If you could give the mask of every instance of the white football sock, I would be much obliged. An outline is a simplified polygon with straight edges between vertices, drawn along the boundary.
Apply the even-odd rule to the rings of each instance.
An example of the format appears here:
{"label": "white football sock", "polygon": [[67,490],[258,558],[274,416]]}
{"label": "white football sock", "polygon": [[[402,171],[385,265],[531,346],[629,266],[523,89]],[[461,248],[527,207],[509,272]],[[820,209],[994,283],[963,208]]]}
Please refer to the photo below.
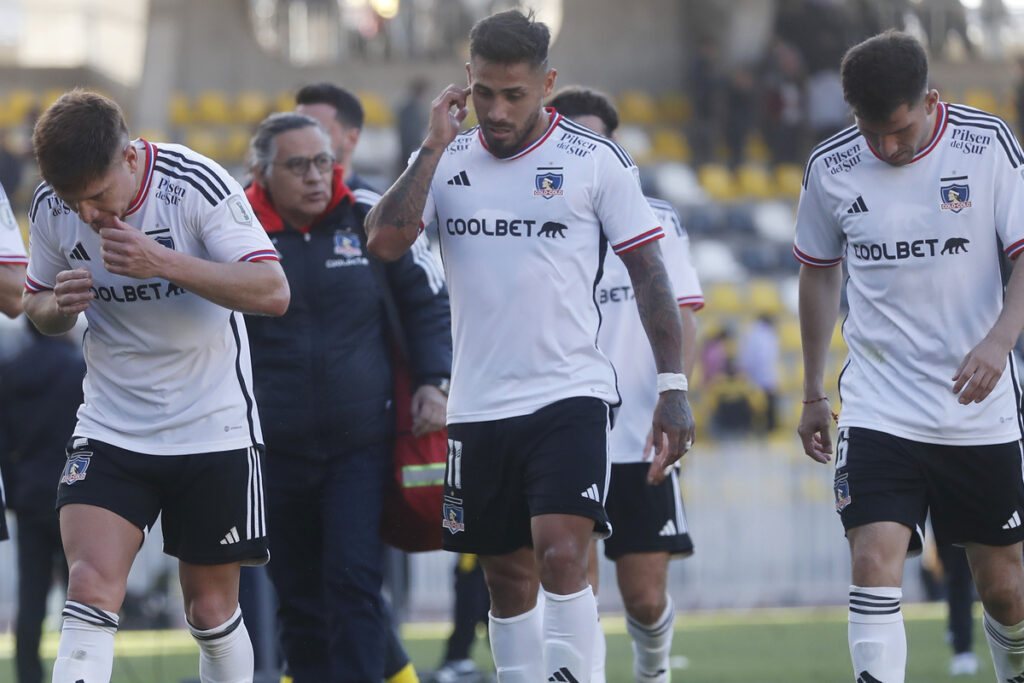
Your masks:
{"label": "white football sock", "polygon": [[646,683],[667,683],[670,679],[669,659],[674,629],[674,604],[671,596],[666,595],[667,601],[665,609],[654,624],[648,626],[640,623],[627,614],[627,630],[632,638],[632,647],[634,654],[634,673],[636,681]]}
{"label": "white football sock", "polygon": [[1002,625],[985,612],[983,618],[984,628],[989,645],[997,678],[1001,681],[1024,681],[1024,622],[1011,626]]}
{"label": "white football sock", "polygon": [[593,653],[595,641],[595,631],[599,626],[596,599],[589,585],[581,591],[567,595],[554,594],[543,590],[546,602],[544,621],[544,659],[548,675],[542,680],[562,682],[575,680],[581,683],[588,683],[591,679]]}
{"label": "white football sock", "polygon": [[52,672],[52,683],[109,683],[112,671],[114,635],[118,626],[119,619],[117,614],[80,602],[67,600],[62,612],[63,622],[57,655]]}
{"label": "white football sock", "polygon": [[903,591],[898,587],[876,587],[864,588],[851,585],[848,638],[856,683],[904,683],[907,653],[906,637],[900,603]]}
{"label": "white football sock", "polygon": [[201,630],[188,623],[188,627],[200,650],[200,679],[202,683],[251,683],[254,675],[254,656],[251,641],[243,620],[240,606],[236,608],[235,613],[224,623],[209,630]]}
{"label": "white football sock", "polygon": [[591,683],[606,683],[606,641],[602,626],[599,618],[597,627],[595,630],[595,637],[593,653],[591,677]]}
{"label": "white football sock", "polygon": [[507,618],[498,618],[489,613],[489,640],[499,683],[536,683],[544,680],[543,658],[537,655],[543,651],[542,622],[543,609],[538,603],[534,608],[520,615]]}

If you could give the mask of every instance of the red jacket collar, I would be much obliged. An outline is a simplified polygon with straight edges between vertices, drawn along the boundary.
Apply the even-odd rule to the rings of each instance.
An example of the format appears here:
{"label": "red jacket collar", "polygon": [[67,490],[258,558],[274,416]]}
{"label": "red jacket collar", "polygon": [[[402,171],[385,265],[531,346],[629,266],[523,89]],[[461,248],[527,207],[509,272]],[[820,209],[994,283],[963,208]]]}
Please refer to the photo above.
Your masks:
{"label": "red jacket collar", "polygon": [[269,233],[284,231],[288,227],[306,234],[312,226],[320,221],[344,201],[354,204],[354,197],[351,191],[343,182],[343,169],[335,163],[332,180],[332,198],[325,211],[315,218],[313,223],[305,226],[287,226],[274,207],[270,196],[261,185],[254,181],[246,190],[246,195],[264,229]]}

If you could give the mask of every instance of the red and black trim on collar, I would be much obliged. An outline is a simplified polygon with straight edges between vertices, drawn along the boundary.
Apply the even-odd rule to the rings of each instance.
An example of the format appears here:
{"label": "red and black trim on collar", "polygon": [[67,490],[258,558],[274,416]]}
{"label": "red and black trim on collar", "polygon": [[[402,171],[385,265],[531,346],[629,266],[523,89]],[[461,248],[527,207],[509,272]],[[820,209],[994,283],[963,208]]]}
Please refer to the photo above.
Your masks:
{"label": "red and black trim on collar", "polygon": [[267,233],[280,232],[290,228],[306,234],[313,225],[317,223],[343,202],[354,204],[354,196],[349,188],[343,183],[343,169],[335,163],[332,180],[332,198],[324,212],[317,216],[311,224],[303,226],[287,226],[274,207],[270,196],[260,184],[254,181],[245,191],[247,197],[253,209]]}
{"label": "red and black trim on collar", "polygon": [[151,143],[139,137],[138,142],[142,143],[145,152],[144,167],[144,175],[137,194],[131,203],[125,215],[130,215],[139,209],[147,196],[152,182],[154,166],[156,162],[157,148]]}
{"label": "red and black trim on collar", "polygon": [[[555,129],[563,116],[557,112],[551,107],[545,107],[544,110],[549,116],[549,126],[542,136],[532,143],[514,155],[503,158],[496,157],[503,161],[511,161],[522,157],[537,148],[545,142]],[[482,125],[478,130],[478,137],[481,144],[487,151],[493,155],[487,146],[485,139],[482,133]]]}

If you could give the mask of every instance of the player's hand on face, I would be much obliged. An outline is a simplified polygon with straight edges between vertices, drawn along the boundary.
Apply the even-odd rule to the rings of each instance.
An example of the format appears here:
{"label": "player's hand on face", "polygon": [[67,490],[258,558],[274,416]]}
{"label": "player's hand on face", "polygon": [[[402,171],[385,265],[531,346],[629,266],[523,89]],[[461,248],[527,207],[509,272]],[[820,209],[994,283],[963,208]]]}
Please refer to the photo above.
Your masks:
{"label": "player's hand on face", "polygon": [[832,419],[832,413],[828,401],[820,400],[804,404],[797,430],[802,442],[806,454],[814,460],[821,463],[829,463],[833,451],[830,432]]}
{"label": "player's hand on face", "polygon": [[56,284],[53,290],[58,311],[62,314],[70,316],[83,312],[88,308],[94,296],[92,291],[93,281],[90,273],[87,269],[82,268],[78,269],[60,271],[56,277]]}
{"label": "player's hand on face", "polygon": [[656,443],[662,445],[655,454],[648,472],[647,483],[655,486],[664,480],[669,467],[681,458],[692,446],[695,436],[695,424],[691,409],[684,391],[669,390],[661,393],[655,409],[651,435],[652,444]]}
{"label": "player's hand on face", "polygon": [[467,101],[470,90],[451,83],[432,103],[427,136],[423,146],[439,150],[447,146],[457,135],[462,123],[468,114]]}
{"label": "player's hand on face", "polygon": [[431,385],[421,385],[413,395],[411,405],[411,415],[413,419],[412,434],[417,437],[440,430],[446,425],[447,398],[438,387]]}
{"label": "player's hand on face", "polygon": [[143,279],[159,276],[161,252],[167,248],[115,217],[112,221],[112,227],[104,227],[99,230],[102,262],[107,271],[114,274]]}
{"label": "player's hand on face", "polygon": [[978,403],[985,399],[996,385],[1004,370],[1010,349],[990,338],[986,337],[966,355],[952,378],[953,382],[952,393],[959,394],[958,403],[965,405],[974,402]]}

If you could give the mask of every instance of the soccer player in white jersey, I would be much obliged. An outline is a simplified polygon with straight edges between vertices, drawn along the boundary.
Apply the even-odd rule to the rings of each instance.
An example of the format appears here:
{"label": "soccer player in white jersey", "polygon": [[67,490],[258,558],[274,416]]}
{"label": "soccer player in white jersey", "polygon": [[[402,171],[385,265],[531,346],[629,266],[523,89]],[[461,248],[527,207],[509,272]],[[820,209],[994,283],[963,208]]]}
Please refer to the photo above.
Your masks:
{"label": "soccer player in white jersey", "polygon": [[[492,598],[489,636],[500,682],[589,681],[597,618],[596,602],[586,577],[589,538],[611,532],[604,509],[608,475],[607,436],[610,405],[618,402],[613,368],[596,344],[600,318],[595,292],[607,244],[623,259],[658,365],[661,394],[652,420],[655,443],[668,439],[651,464],[648,479],[660,483],[666,468],[684,454],[693,438],[693,418],[686,399],[681,353],[681,324],[657,243],[664,232],[640,191],[636,166],[622,148],[542,106],[553,90],[556,74],[547,64],[548,28],[516,10],[481,19],[470,33],[469,89],[451,84],[433,101],[428,135],[409,167],[366,219],[370,250],[384,259],[395,259],[413,244],[421,227],[436,218],[452,307],[454,358],[448,410],[449,452],[443,508],[446,550],[479,554]],[[470,92],[480,126],[459,134]],[[542,625],[537,604],[538,582],[547,600]]]}
{"label": "soccer player in white jersey", "polygon": [[97,94],[77,90],[64,94],[38,119],[32,143],[44,182],[36,191],[30,211],[30,256],[23,300],[26,313],[43,334],[59,334],[70,330],[83,313],[88,324],[83,343],[87,368],[82,405],[57,494],[62,539],[69,566],[68,594],[53,679],[54,683],[104,683],[111,675],[114,637],[129,571],[146,532],[161,513],[165,552],[177,558],[188,626],[200,648],[199,676],[204,683],[252,681],[253,651],[237,602],[239,565],[265,563],[268,557],[260,465],[261,433],[253,396],[247,337],[241,313],[281,315],[289,304],[289,289],[274,249],[238,185],[218,164],[182,146],[131,140],[118,104]]}
{"label": "soccer player in white jersey", "polygon": [[937,91],[928,87],[928,63],[923,48],[906,33],[885,32],[849,49],[841,64],[842,85],[857,124],[820,143],[808,160],[798,212],[794,253],[802,263],[799,289],[805,375],[803,412],[798,429],[806,454],[823,464],[831,460],[830,411],[823,384],[827,348],[838,313],[844,257],[847,262],[849,313],[842,330],[850,351],[838,384],[842,403],[836,447],[835,499],[852,551],[852,583],[849,596],[849,644],[856,681],[894,683],[905,680],[906,641],[900,604],[903,567],[907,553],[919,547],[926,513],[930,512],[937,542],[964,545],[985,612],[984,625],[999,682],[1024,680],[1024,567],[1022,561],[1024,499],[1019,382],[1010,352],[1024,327],[1024,271],[1015,266],[1004,289],[1000,274],[1000,248],[1012,260],[1024,250],[1024,155],[1008,126],[999,118],[969,107],[941,102]]}
{"label": "soccer player in white jersey", "polygon": [[[655,358],[644,348],[644,330],[635,305],[629,275],[620,259],[607,258],[597,294],[603,320],[597,343],[615,366],[622,403],[608,441],[612,464],[606,511],[616,533],[604,541],[605,555],[616,564],[616,576],[627,614],[627,629],[633,641],[635,681],[646,683],[670,681],[669,657],[674,627],[674,607],[667,589],[667,569],[670,556],[686,557],[694,551],[685,516],[675,467],[659,485],[650,488],[646,479],[651,450],[649,417],[657,399]],[[693,368],[697,353],[695,311],[703,306],[703,294],[689,256],[689,238],[675,209],[668,201],[646,198],[666,233],[660,245],[679,309],[683,332],[682,347],[684,369]],[[600,92],[580,87],[564,87],[546,103],[562,115],[610,139],[620,123],[612,100]],[[604,634],[599,628],[591,683],[604,680]],[[595,540],[591,548],[589,581],[596,591],[598,567]]]}

